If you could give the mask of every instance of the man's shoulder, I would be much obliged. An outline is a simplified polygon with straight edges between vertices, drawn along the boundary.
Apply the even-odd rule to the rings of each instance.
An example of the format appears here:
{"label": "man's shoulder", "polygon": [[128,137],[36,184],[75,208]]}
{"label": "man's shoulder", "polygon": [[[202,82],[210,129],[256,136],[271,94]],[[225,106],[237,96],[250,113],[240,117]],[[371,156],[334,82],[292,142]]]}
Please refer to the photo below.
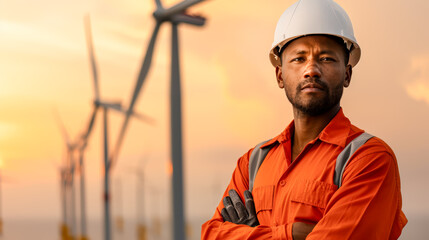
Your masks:
{"label": "man's shoulder", "polygon": [[268,151],[278,144],[280,144],[279,139],[280,138],[282,137],[282,133],[272,138],[266,139],[262,141],[255,143],[254,146],[249,149],[239,160],[248,164],[250,159],[256,154],[262,150]]}
{"label": "man's shoulder", "polygon": [[363,145],[363,150],[369,154],[370,153],[385,153],[390,155],[393,157],[395,156],[393,151],[389,145],[384,141],[380,138],[376,136],[375,136],[369,140],[368,141],[367,143]]}
{"label": "man's shoulder", "polygon": [[[350,160],[352,163],[357,161],[366,159],[365,162],[373,160],[379,164],[386,163],[397,162],[396,157],[391,147],[379,136],[371,132],[367,132],[373,136],[355,152]],[[356,127],[355,125],[351,124],[350,128],[350,132],[347,141],[347,143],[351,141],[358,136],[364,132],[366,132],[360,128]]]}
{"label": "man's shoulder", "polygon": [[384,141],[379,137],[371,133],[368,133],[374,136],[368,140],[368,141],[358,148],[352,157],[351,162],[357,162],[355,161],[365,160],[365,162],[371,161],[375,161],[382,165],[382,161],[383,162],[387,163],[392,161],[396,163],[396,157],[391,147]]}

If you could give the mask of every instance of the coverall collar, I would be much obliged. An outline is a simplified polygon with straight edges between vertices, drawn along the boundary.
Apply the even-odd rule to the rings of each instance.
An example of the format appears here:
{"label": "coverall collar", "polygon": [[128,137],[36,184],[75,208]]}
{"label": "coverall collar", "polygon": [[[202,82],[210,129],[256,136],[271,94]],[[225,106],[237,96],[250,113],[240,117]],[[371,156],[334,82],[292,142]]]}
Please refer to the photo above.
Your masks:
{"label": "coverall collar", "polygon": [[[340,146],[344,148],[346,144],[347,139],[351,127],[351,123],[349,119],[344,115],[342,108],[341,107],[336,115],[321,132],[317,138],[322,141]],[[261,148],[271,145],[275,143],[280,143],[290,141],[292,134],[294,130],[294,121],[292,120],[290,124],[286,128],[283,132],[266,143],[261,146]]]}

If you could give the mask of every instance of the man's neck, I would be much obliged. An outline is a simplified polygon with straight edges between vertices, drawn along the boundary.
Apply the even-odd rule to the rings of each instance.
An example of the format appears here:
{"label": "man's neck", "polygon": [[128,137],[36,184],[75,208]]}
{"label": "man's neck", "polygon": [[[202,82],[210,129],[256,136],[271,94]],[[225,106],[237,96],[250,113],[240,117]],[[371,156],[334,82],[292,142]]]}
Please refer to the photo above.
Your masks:
{"label": "man's neck", "polygon": [[316,138],[338,112],[341,106],[337,105],[327,112],[317,116],[311,116],[304,114],[298,110],[294,108],[294,131],[292,145],[292,160],[296,160],[295,159],[307,144],[309,142]]}

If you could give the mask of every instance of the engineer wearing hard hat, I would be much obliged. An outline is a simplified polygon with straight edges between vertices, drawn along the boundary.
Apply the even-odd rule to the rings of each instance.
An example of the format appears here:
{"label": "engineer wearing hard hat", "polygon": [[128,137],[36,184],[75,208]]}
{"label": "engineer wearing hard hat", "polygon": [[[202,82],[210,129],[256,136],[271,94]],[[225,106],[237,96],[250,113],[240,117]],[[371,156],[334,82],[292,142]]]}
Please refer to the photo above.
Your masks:
{"label": "engineer wearing hard hat", "polygon": [[[352,124],[345,116],[340,105],[343,89],[350,85],[352,74],[352,68],[359,62],[361,50],[354,36],[352,25],[347,13],[336,3],[331,0],[300,0],[288,8],[279,19],[275,33],[274,41],[269,57],[275,69],[278,86],[284,90],[293,107],[294,119],[282,133],[250,150],[239,159],[231,180],[213,217],[202,226],[201,239],[275,239],[342,240],[346,239],[385,240],[398,239],[407,220],[401,209],[402,202],[399,173],[396,158],[389,146],[377,137],[373,137]],[[254,168],[255,159],[263,164]],[[362,136],[368,136],[364,141],[358,140]]]}

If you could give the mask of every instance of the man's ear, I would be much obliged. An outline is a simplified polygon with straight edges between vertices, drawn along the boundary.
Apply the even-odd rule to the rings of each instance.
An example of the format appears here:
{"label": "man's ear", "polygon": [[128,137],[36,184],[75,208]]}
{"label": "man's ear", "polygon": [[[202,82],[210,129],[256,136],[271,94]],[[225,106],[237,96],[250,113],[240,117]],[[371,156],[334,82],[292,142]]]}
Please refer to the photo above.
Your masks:
{"label": "man's ear", "polygon": [[276,75],[277,81],[279,88],[284,88],[284,83],[282,75],[282,71],[281,66],[276,66]]}
{"label": "man's ear", "polygon": [[350,84],[352,75],[352,67],[351,65],[347,65],[346,67],[345,80],[343,85],[346,89]]}

